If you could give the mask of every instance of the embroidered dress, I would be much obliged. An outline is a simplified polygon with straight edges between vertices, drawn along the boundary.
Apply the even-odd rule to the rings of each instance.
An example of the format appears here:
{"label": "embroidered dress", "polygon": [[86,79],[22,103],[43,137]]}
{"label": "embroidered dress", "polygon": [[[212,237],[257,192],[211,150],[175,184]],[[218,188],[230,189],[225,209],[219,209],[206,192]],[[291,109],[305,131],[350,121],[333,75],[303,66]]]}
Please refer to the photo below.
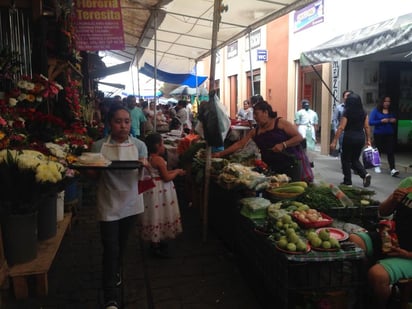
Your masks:
{"label": "embroidered dress", "polygon": [[166,239],[172,239],[182,232],[181,218],[179,208],[177,196],[173,181],[165,182],[159,176],[158,170],[151,167],[149,167],[151,173],[155,181],[156,187],[143,193],[144,207],[144,211],[141,217],[141,237],[145,240],[153,242],[159,242]]}

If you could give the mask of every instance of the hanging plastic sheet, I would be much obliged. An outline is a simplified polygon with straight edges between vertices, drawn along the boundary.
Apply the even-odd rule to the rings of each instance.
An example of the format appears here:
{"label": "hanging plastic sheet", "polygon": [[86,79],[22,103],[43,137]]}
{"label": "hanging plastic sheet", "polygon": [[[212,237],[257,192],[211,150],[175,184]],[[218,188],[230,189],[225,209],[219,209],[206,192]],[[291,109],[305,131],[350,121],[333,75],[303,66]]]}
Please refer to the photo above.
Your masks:
{"label": "hanging plastic sheet", "polygon": [[215,147],[219,147],[223,146],[223,143],[230,128],[230,120],[226,112],[224,106],[220,102],[219,98],[213,93],[211,93],[209,102],[200,104],[199,109],[199,113],[198,118],[200,122],[200,126],[197,127],[197,129],[204,138],[210,146]]}

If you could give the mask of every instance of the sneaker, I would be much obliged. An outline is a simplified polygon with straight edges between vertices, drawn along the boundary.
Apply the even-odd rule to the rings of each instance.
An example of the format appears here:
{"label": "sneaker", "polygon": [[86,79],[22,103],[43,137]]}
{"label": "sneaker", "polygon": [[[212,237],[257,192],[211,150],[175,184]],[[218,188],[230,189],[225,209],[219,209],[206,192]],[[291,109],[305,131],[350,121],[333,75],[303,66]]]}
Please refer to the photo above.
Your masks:
{"label": "sneaker", "polygon": [[390,171],[392,177],[394,177],[399,175],[399,171],[395,169],[392,169],[391,172]]}
{"label": "sneaker", "polygon": [[117,302],[115,301],[110,301],[106,303],[104,309],[118,309],[120,308]]}
{"label": "sneaker", "polygon": [[340,185],[343,185],[348,187],[352,187],[352,184],[350,183],[341,182]]}
{"label": "sneaker", "polygon": [[375,167],[374,169],[375,173],[381,173],[381,168],[379,167]]}
{"label": "sneaker", "polygon": [[365,177],[364,179],[363,177],[363,186],[365,187],[369,187],[371,182],[371,176],[370,174],[366,174]]}

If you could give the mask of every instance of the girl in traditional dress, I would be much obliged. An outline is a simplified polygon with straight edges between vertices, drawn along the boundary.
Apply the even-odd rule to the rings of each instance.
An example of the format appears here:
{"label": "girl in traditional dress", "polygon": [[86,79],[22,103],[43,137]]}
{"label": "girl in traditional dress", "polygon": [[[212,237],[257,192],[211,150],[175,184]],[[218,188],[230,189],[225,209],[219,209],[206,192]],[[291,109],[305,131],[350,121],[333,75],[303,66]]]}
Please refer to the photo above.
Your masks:
{"label": "girl in traditional dress", "polygon": [[168,170],[166,160],[161,156],[165,154],[165,149],[161,135],[157,133],[152,133],[146,137],[145,141],[148,149],[149,157],[149,170],[157,186],[143,193],[144,205],[144,212],[141,216],[141,236],[143,239],[151,242],[151,249],[154,256],[159,257],[168,257],[167,247],[164,241],[167,239],[174,239],[182,230],[181,220],[177,195],[173,181],[176,177],[185,175],[185,171],[181,169]]}

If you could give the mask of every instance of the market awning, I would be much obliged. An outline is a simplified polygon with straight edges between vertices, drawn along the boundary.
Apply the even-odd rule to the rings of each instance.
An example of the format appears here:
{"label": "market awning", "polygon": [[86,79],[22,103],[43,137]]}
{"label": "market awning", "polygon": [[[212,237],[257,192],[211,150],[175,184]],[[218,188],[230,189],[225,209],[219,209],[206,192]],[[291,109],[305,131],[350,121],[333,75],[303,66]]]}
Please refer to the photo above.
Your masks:
{"label": "market awning", "polygon": [[[197,76],[189,73],[187,74],[176,74],[164,71],[157,69],[156,75],[156,79],[167,83],[181,85],[185,85],[190,87],[195,88],[203,83],[207,78],[207,76]],[[147,63],[145,63],[143,67],[139,69],[139,72],[149,77],[154,78],[155,76],[155,68]]]}
{"label": "market awning", "polygon": [[[210,55],[212,33],[214,0],[197,1],[179,0],[141,0],[137,2],[130,0],[121,0],[126,49],[122,51],[106,51],[106,54],[124,61],[132,61],[134,65],[142,66],[147,63],[163,71],[177,73],[186,73],[191,72],[196,62]],[[245,1],[233,0],[224,0],[221,7],[228,9],[221,14],[220,28],[217,37],[217,49],[221,48],[267,23],[290,12],[301,8],[315,1],[313,0],[249,0]]]}
{"label": "market awning", "polygon": [[311,65],[339,60],[344,60],[379,53],[385,54],[387,56],[402,53],[406,56],[412,49],[412,13],[394,18],[366,27],[338,36],[311,50],[302,53],[300,59],[301,66]]}

